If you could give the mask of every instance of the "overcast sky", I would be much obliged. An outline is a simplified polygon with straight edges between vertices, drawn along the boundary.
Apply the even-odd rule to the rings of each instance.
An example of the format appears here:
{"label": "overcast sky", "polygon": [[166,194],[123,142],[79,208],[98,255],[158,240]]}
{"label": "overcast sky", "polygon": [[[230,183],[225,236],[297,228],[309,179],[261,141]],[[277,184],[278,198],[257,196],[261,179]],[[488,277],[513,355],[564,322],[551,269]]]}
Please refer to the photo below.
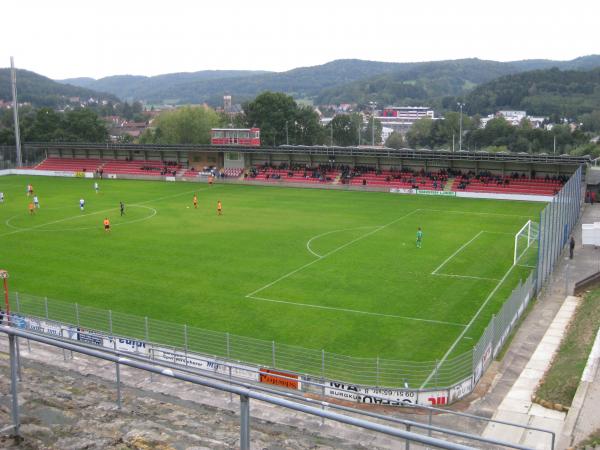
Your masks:
{"label": "overcast sky", "polygon": [[535,0],[452,0],[407,1],[329,0],[266,1],[262,0],[164,0],[126,1],[53,0],[47,1],[20,0],[2,2],[2,40],[0,46],[0,67],[9,67],[11,54],[17,66],[56,79],[84,76],[97,78],[118,74],[154,75],[163,73],[221,69],[241,69],[285,71],[296,67],[318,65],[335,59],[350,58],[398,62],[455,59],[473,57],[503,61],[537,58],[566,60],[585,55],[600,53],[600,2],[596,0],[545,1]]}

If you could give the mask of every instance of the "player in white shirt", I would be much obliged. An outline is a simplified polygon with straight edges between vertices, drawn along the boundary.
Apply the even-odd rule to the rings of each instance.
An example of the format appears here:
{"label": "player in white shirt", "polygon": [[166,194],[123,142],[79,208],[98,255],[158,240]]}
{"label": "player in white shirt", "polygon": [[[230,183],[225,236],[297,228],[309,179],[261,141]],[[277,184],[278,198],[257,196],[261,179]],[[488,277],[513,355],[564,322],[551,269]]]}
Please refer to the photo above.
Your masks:
{"label": "player in white shirt", "polygon": [[85,201],[82,197],[79,202],[80,206],[80,210],[83,211],[84,211]]}

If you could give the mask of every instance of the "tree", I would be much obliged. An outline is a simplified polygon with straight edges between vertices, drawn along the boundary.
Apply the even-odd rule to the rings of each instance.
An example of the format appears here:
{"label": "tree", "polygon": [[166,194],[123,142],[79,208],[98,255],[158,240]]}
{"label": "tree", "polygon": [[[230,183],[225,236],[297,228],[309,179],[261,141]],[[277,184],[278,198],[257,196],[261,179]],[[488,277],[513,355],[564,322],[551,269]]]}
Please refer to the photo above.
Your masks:
{"label": "tree", "polygon": [[95,112],[87,108],[82,108],[66,112],[64,120],[64,140],[87,142],[98,142],[96,143],[106,142],[108,138],[108,129]]}
{"label": "tree", "polygon": [[[367,145],[371,145],[374,137],[374,142],[375,145],[382,143],[382,131],[383,127],[380,121],[376,119],[370,118],[367,123],[367,125],[363,135],[363,143],[366,143]],[[374,136],[373,135],[373,122],[374,124]]]}
{"label": "tree", "polygon": [[307,106],[299,106],[296,112],[296,119],[294,125],[294,134],[292,143],[299,145],[309,145],[324,144],[324,128],[320,125],[317,113],[311,108]]}
{"label": "tree", "polygon": [[254,100],[243,105],[245,126],[261,128],[261,142],[265,145],[280,145],[288,143],[295,145],[312,145],[323,142],[322,128],[319,123],[317,114],[310,107],[298,105],[293,98],[282,93],[265,92],[257,96]]}
{"label": "tree", "polygon": [[596,110],[589,113],[585,114],[581,117],[582,127],[583,131],[596,132],[600,132],[600,110]]}
{"label": "tree", "polygon": [[357,139],[357,131],[351,117],[346,114],[339,114],[341,115],[336,115],[328,125],[329,130],[333,137],[333,144],[340,146],[349,146],[355,144]]}
{"label": "tree", "polygon": [[172,111],[162,113],[156,117],[154,124],[154,129],[146,130],[140,138],[140,143],[173,144],[210,144],[210,132],[211,128],[223,126],[222,118],[215,111],[210,108],[204,107],[198,107],[186,106]]}
{"label": "tree", "polygon": [[404,147],[404,139],[401,133],[397,132],[392,132],[388,138],[385,143],[385,146],[390,148],[399,149]]}
{"label": "tree", "polygon": [[433,120],[429,118],[423,118],[414,122],[409,130],[406,134],[406,138],[408,145],[412,148],[427,147],[431,146],[431,136],[433,125]]}
{"label": "tree", "polygon": [[[265,145],[271,145],[275,146],[285,144],[290,136],[290,126],[292,129],[292,138],[291,142],[294,142],[293,136],[295,132],[295,120],[298,107],[293,98],[282,93],[275,93],[267,91],[259,95],[252,101],[244,104],[243,108],[245,113],[246,123],[247,127],[258,127],[261,131],[261,142]],[[287,127],[287,136],[286,133],[286,125]]]}

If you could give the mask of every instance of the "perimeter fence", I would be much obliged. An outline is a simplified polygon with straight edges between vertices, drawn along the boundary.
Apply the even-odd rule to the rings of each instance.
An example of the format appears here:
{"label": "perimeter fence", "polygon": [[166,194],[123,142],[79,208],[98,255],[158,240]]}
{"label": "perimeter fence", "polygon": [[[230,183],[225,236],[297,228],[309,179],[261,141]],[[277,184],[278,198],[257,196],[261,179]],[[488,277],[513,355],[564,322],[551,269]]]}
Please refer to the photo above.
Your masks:
{"label": "perimeter fence", "polygon": [[[22,146],[22,166],[26,167],[30,167],[34,166],[42,161],[47,157],[47,153],[45,149],[27,146]],[[17,167],[16,158],[16,147],[10,146],[0,145],[0,169],[9,169]]]}
{"label": "perimeter fence", "polygon": [[580,166],[546,207],[541,211],[540,216],[537,274],[537,289],[539,290],[552,272],[561,253],[568,241],[573,228],[577,224],[582,212],[582,205],[584,201],[583,166]]}

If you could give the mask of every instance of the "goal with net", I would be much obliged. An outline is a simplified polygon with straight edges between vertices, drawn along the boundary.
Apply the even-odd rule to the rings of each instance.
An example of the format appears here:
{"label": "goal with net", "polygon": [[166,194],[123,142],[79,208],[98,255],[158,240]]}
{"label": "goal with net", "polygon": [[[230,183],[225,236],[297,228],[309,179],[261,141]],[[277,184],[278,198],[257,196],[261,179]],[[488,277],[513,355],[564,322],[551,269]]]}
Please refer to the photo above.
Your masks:
{"label": "goal with net", "polygon": [[538,251],[539,224],[530,220],[515,234],[514,247],[514,260],[512,264],[530,267],[536,267]]}

